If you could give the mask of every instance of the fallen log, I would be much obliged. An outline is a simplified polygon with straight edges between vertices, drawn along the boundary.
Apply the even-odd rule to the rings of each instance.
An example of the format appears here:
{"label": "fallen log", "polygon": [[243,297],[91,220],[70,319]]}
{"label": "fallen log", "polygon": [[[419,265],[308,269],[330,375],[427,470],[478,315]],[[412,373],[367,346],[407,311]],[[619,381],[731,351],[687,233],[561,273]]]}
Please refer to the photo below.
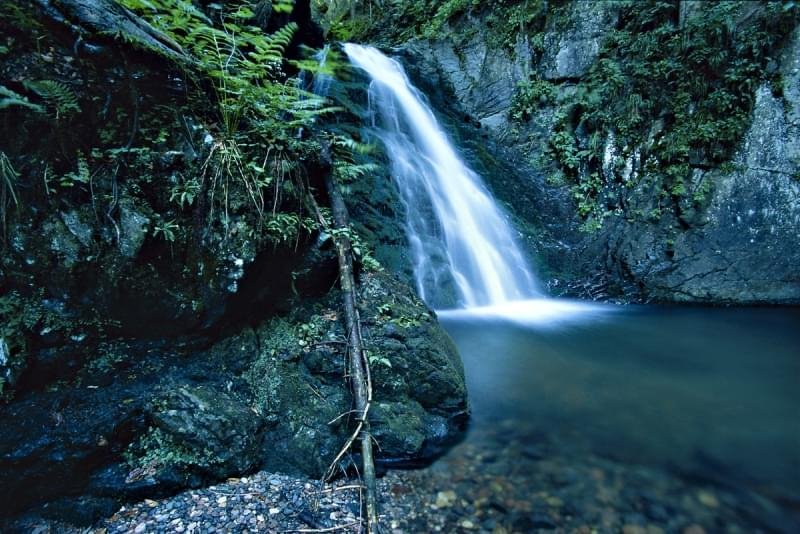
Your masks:
{"label": "fallen log", "polygon": [[113,0],[27,0],[48,19],[57,24],[65,26],[75,34],[77,38],[85,40],[94,37],[102,37],[121,40],[138,48],[151,51],[181,65],[188,66],[193,64],[192,60],[173,39],[124,7]]}

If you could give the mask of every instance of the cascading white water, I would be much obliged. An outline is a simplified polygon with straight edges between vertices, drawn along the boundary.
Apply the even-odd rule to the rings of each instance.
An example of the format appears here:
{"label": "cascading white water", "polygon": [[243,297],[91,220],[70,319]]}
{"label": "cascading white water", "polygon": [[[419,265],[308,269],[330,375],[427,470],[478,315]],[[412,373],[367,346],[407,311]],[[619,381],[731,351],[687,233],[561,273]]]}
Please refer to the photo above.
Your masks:
{"label": "cascading white water", "polygon": [[366,71],[372,80],[369,93],[375,135],[384,143],[391,162],[392,173],[399,187],[407,212],[406,228],[412,252],[418,291],[424,300],[434,307],[453,305],[453,299],[447,297],[449,286],[454,285],[457,304],[467,307],[494,305],[541,296],[521,251],[515,241],[510,224],[495,203],[478,175],[461,160],[420,93],[410,82],[401,65],[374,48],[350,43],[344,45],[344,50],[352,64]]}

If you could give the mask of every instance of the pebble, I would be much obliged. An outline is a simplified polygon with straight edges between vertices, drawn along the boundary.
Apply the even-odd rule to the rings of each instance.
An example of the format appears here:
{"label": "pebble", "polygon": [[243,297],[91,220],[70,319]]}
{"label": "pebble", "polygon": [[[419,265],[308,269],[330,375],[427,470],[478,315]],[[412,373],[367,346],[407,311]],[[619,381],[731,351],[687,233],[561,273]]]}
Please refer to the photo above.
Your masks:
{"label": "pebble", "polygon": [[454,491],[450,490],[445,491],[441,491],[437,493],[435,504],[437,508],[443,508],[452,506],[456,499],[456,495]]}
{"label": "pebble", "polygon": [[[386,532],[397,534],[424,532],[475,532],[499,534],[518,532],[548,531],[581,533],[614,532],[625,534],[703,534],[720,531],[718,525],[726,525],[725,533],[766,531],[756,510],[744,510],[735,495],[721,488],[687,481],[657,468],[628,465],[565,446],[557,441],[538,443],[521,455],[522,446],[507,435],[479,435],[477,429],[470,439],[458,445],[430,468],[412,471],[390,471],[377,481],[383,522]],[[359,532],[360,498],[357,490],[350,488],[356,481],[343,479],[327,485],[315,480],[259,472],[202,489],[192,490],[164,499],[127,504],[89,531],[52,528],[41,532],[124,534],[177,534],[268,532],[335,529],[337,533]]]}

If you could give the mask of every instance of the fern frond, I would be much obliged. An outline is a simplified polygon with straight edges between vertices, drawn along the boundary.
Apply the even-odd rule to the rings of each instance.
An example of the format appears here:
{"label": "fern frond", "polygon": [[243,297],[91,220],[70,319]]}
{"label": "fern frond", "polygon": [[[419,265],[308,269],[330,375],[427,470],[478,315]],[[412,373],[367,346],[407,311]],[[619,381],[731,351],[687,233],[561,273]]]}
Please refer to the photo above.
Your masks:
{"label": "fern frond", "polygon": [[76,113],[80,112],[77,95],[67,85],[61,82],[52,80],[40,80],[36,81],[28,81],[24,82],[24,86],[28,89],[34,92],[45,101],[47,105],[54,113],[56,119]]}
{"label": "fern frond", "polygon": [[78,152],[76,157],[77,161],[77,169],[64,175],[60,181],[60,185],[64,187],[71,187],[76,183],[88,184],[91,180],[91,171],[87,160],[83,153]]}
{"label": "fern frond", "polygon": [[345,149],[353,154],[367,155],[373,153],[375,149],[375,145],[371,144],[363,143],[356,141],[350,137],[338,135],[333,137],[332,142],[334,149],[339,148]]}
{"label": "fern frond", "polygon": [[273,0],[272,5],[275,12],[280,13],[291,13],[294,7],[294,0]]}
{"label": "fern frond", "polygon": [[337,160],[333,166],[334,176],[341,182],[347,182],[355,180],[362,177],[367,174],[375,171],[379,169],[378,165],[373,163],[355,164],[342,160]]}
{"label": "fern frond", "polygon": [[12,90],[0,84],[0,109],[4,109],[13,106],[25,107],[39,113],[43,113],[44,109],[40,106],[32,103],[24,96],[19,94]]}

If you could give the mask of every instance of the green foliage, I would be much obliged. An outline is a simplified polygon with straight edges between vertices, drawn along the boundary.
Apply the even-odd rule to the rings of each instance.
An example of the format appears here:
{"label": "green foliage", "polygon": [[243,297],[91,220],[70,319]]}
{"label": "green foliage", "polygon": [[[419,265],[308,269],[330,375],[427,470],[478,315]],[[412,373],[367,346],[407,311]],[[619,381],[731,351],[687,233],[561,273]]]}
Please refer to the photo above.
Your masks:
{"label": "green foliage", "polygon": [[497,3],[485,3],[485,8],[489,10],[486,19],[486,25],[491,31],[488,37],[488,41],[495,46],[513,50],[520,36],[526,36],[533,51],[539,53],[544,49],[543,32],[545,24],[549,17],[556,17],[560,14],[561,10],[556,1],[549,3],[542,0],[505,0]]}
{"label": "green foliage", "polygon": [[76,183],[87,185],[91,180],[91,173],[88,161],[82,153],[78,153],[76,157],[77,162],[77,166],[76,170],[65,174],[60,177],[59,184],[62,187],[74,187]]}
{"label": "green foliage", "polygon": [[289,242],[297,240],[304,233],[310,233],[318,228],[318,223],[314,218],[289,212],[279,212],[268,214],[263,221],[263,226],[268,238],[277,243]]}
{"label": "green foliage", "polygon": [[520,122],[528,120],[541,106],[551,102],[555,94],[555,86],[550,82],[546,80],[537,79],[524,81],[519,83],[515,92],[510,110],[510,117],[514,120]]}
{"label": "green foliage", "polygon": [[37,37],[44,28],[42,24],[40,15],[38,11],[28,6],[26,2],[19,2],[5,1],[0,3],[0,21],[9,27],[29,37]]}
{"label": "green foliage", "polygon": [[349,240],[351,245],[351,249],[355,257],[368,271],[381,271],[382,267],[358,233],[353,227],[339,229],[329,228],[325,230],[334,238],[341,236],[346,236]]}
{"label": "green foliage", "polygon": [[[196,81],[197,90],[194,96],[201,107],[209,98],[204,89],[210,86],[219,128],[209,144],[209,150],[199,179],[185,180],[171,189],[170,200],[183,208],[191,205],[209,183],[211,213],[221,209],[220,217],[226,228],[231,220],[231,210],[241,209],[240,197],[248,199],[260,222],[256,226],[263,229],[271,240],[284,241],[300,234],[295,228],[303,226],[305,219],[298,214],[295,220],[279,212],[280,204],[287,198],[302,198],[305,190],[298,163],[307,154],[313,153],[313,143],[298,137],[297,132],[302,128],[310,128],[319,116],[332,110],[323,99],[303,90],[294,77],[289,79],[284,70],[284,55],[297,30],[297,25],[291,22],[271,33],[264,32],[258,24],[259,7],[256,2],[241,1],[226,4],[213,21],[189,0],[117,0],[137,13],[176,42],[191,59],[196,68],[192,74]],[[287,0],[272,1],[272,8],[279,13],[290,13],[294,2]],[[293,64],[299,68],[308,68],[310,63],[300,61]]]}
{"label": "green foliage", "polygon": [[217,465],[220,461],[210,450],[192,448],[156,427],[150,427],[144,435],[131,443],[123,454],[124,459],[132,469],[128,476],[128,481],[132,482],[148,476],[152,476],[161,469],[170,466],[186,467],[191,466],[201,466],[205,467]]}
{"label": "green foliage", "polygon": [[2,229],[2,239],[5,244],[7,236],[7,223],[8,211],[10,208],[19,206],[19,200],[16,189],[18,174],[13,167],[5,152],[0,151],[0,226]]}
{"label": "green foliage", "polygon": [[172,243],[176,241],[177,233],[180,227],[174,220],[170,220],[166,221],[161,221],[155,224],[153,228],[153,236],[163,238],[166,242]]}
{"label": "green foliage", "polygon": [[370,162],[358,162],[359,156],[365,156],[374,152],[374,145],[361,143],[346,135],[335,134],[330,137],[333,160],[334,158],[333,169],[334,177],[339,184],[345,185],[379,169],[377,164]]}
{"label": "green foliage", "polygon": [[57,119],[68,117],[80,112],[80,108],[77,97],[74,91],[65,84],[61,82],[52,80],[39,80],[37,81],[28,81],[24,82],[25,87],[29,90],[35,93],[44,100],[48,111]]}
{"label": "green foliage", "polygon": [[562,130],[558,130],[553,133],[550,139],[549,151],[553,158],[569,171],[577,172],[581,160],[579,156],[579,151],[575,137],[569,132]]}
{"label": "green foliage", "polygon": [[429,38],[435,38],[449,20],[456,16],[480,7],[481,3],[480,0],[444,0],[444,2],[439,2],[428,21],[422,24],[421,31],[422,36]]}
{"label": "green foliage", "polygon": [[323,13],[327,23],[330,38],[341,41],[377,40],[399,42],[414,38],[439,39],[449,30],[447,26],[463,17],[483,17],[489,33],[488,40],[492,43],[511,49],[515,46],[519,33],[528,34],[534,49],[538,50],[542,47],[540,31],[543,27],[548,2],[544,0],[497,0],[490,2],[475,0],[421,0],[382,2],[347,0],[330,1],[316,0],[315,5],[318,12]]}
{"label": "green foliage", "polygon": [[[647,2],[623,2],[618,30],[612,32],[595,64],[578,86],[574,101],[565,112],[550,140],[550,152],[566,175],[579,183],[573,188],[582,216],[600,221],[611,207],[606,205],[607,192],[634,185],[617,169],[601,169],[607,139],[623,157],[630,157],[633,147],[644,147],[638,160],[652,162],[646,172],[659,176],[667,195],[677,199],[689,194],[686,185],[692,165],[718,166],[728,160],[749,124],[756,87],[765,79],[765,67],[797,22],[799,17],[792,7],[787,14],[780,2],[756,5],[729,1],[702,4],[702,12],[688,19],[682,27],[678,27],[677,2],[652,0]],[[700,203],[706,196],[701,193],[694,198]]]}
{"label": "green foliage", "polygon": [[41,106],[31,103],[28,98],[0,84],[0,110],[14,106],[23,107],[38,113],[43,113],[44,110]]}
{"label": "green foliage", "polygon": [[376,353],[370,350],[365,350],[369,364],[374,366],[375,365],[381,365],[386,367],[391,368],[392,366],[391,362],[388,356],[382,353]]}
{"label": "green foliage", "polygon": [[[188,0],[117,0],[124,5],[139,13],[156,27],[171,37],[192,57],[204,78],[211,80],[216,96],[216,101],[224,132],[229,137],[239,132],[243,121],[249,121],[247,128],[253,130],[257,129],[255,122],[274,129],[273,135],[284,134],[312,121],[316,116],[315,110],[322,107],[323,101],[304,92],[294,84],[286,81],[283,69],[284,53],[297,30],[297,25],[292,21],[269,35],[256,25],[255,13],[247,2],[234,3],[223,11],[216,25]],[[294,2],[285,1],[273,2],[273,8],[280,12],[290,11]]]}
{"label": "green foliage", "polygon": [[177,203],[180,208],[191,206],[193,204],[196,197],[201,192],[201,185],[196,178],[190,178],[192,179],[184,180],[173,187],[170,192],[170,201]]}

